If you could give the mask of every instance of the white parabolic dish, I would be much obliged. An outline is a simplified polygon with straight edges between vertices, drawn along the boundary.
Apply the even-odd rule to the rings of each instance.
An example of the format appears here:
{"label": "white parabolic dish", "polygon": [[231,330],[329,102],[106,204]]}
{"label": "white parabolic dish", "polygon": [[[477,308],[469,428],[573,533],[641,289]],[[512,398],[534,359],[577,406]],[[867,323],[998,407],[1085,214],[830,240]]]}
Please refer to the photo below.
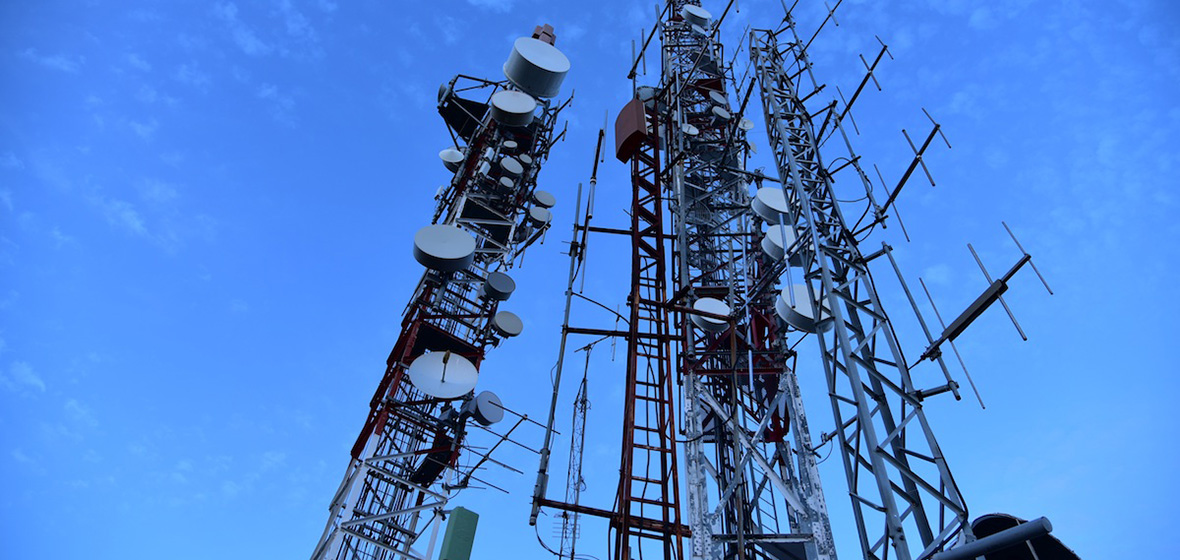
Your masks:
{"label": "white parabolic dish", "polygon": [[705,9],[699,6],[689,4],[684,6],[681,11],[682,14],[687,21],[691,24],[703,27],[707,26],[711,17],[711,13]]}
{"label": "white parabolic dish", "polygon": [[488,276],[484,284],[481,288],[481,296],[489,297],[494,300],[501,301],[508,300],[515,289],[515,282],[508,274],[498,271],[492,271]]}
{"label": "white parabolic dish", "polygon": [[431,269],[446,272],[454,272],[465,269],[474,259],[476,241],[469,233],[458,227],[444,224],[434,224],[420,229],[414,236],[414,257],[421,264]]}
{"label": "white parabolic dish", "polygon": [[509,337],[518,336],[523,330],[523,322],[517,315],[509,311],[499,311],[493,318],[492,323],[492,327],[500,336]]}
{"label": "white parabolic dish", "polygon": [[752,208],[756,214],[768,222],[776,225],[779,221],[779,214],[784,214],[788,212],[789,208],[785,197],[781,188],[777,187],[763,187],[757,191],[751,203]]}
{"label": "white parabolic dish", "polygon": [[540,190],[536,190],[533,194],[533,201],[539,206],[543,208],[552,208],[556,203],[555,196],[546,191]]}
{"label": "white parabolic dish", "polygon": [[[785,255],[785,250],[795,244],[797,239],[795,232],[794,227],[790,225],[780,225],[776,223],[772,223],[767,230],[765,235],[761,242],[761,246],[764,252],[774,260],[782,260]],[[797,253],[791,254],[790,265],[799,266],[802,264],[802,257]]]}
{"label": "white parabolic dish", "polygon": [[[706,298],[698,298],[693,304],[693,308],[697,310],[718,315],[728,316],[730,313],[730,307],[722,301],[714,298]],[[716,318],[703,316],[695,314],[691,316],[691,321],[699,327],[707,331],[714,332],[718,332],[725,329],[727,325],[727,321]]]}
{"label": "white parabolic dish", "polygon": [[519,177],[524,171],[522,164],[515,158],[511,156],[505,156],[500,161],[500,169],[507,175],[514,178]]}
{"label": "white parabolic dish", "polygon": [[456,148],[447,148],[439,151],[439,156],[447,169],[453,172],[457,171],[460,167],[464,159],[464,154]]}
{"label": "white parabolic dish", "polygon": [[502,420],[504,416],[504,408],[498,396],[489,391],[483,391],[474,398],[472,407],[475,419],[482,425],[487,426],[498,422]]}
{"label": "white parabolic dish", "polygon": [[817,306],[810,299],[810,295],[806,286],[801,284],[796,284],[784,287],[776,301],[776,309],[778,313],[788,324],[797,329],[806,332],[826,331],[831,327],[830,314],[825,305],[819,322],[815,318],[815,310]]}
{"label": "white parabolic dish", "polygon": [[470,361],[460,355],[447,351],[426,353],[414,360],[407,371],[413,385],[428,395],[439,398],[457,398],[471,391],[477,383],[478,371]]}
{"label": "white parabolic dish", "polygon": [[537,227],[544,226],[550,222],[552,218],[551,212],[545,208],[539,206],[530,207],[528,214],[528,221],[533,225]]}
{"label": "white parabolic dish", "polygon": [[504,74],[511,82],[525,92],[537,97],[553,97],[559,93],[561,84],[570,68],[570,61],[559,49],[543,41],[530,37],[522,37],[515,40],[512,52],[503,67]]}
{"label": "white parabolic dish", "polygon": [[503,90],[491,95],[491,112],[493,119],[505,126],[516,127],[523,127],[528,125],[532,122],[537,104],[535,99],[526,93],[510,90]]}

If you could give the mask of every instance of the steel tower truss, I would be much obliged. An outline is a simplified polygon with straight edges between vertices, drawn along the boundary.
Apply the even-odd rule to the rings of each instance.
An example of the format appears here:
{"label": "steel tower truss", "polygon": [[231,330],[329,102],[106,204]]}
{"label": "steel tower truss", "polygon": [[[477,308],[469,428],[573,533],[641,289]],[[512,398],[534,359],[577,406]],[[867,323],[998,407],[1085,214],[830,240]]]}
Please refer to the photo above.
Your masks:
{"label": "steel tower truss", "polygon": [[[714,27],[694,25],[684,9],[695,2],[670,2],[661,29],[662,79],[654,101],[664,125],[660,131],[667,148],[663,172],[669,177],[676,262],[672,277],[676,292],[669,303],[676,309],[684,415],[684,451],[693,558],[834,558],[834,549],[805,415],[782,326],[776,318],[773,283],[783,268],[758,249],[763,220],[751,211],[749,182],[758,175],[744,171],[749,148],[745,135],[753,123],[741,117],[750,93],[732,107],[733,76]],[[723,329],[702,329],[690,316],[703,314],[689,305],[703,297],[724,301],[730,311]],[[788,437],[788,424],[794,424],[794,436]]]}
{"label": "steel tower truss", "polygon": [[[576,492],[563,503],[545,499],[549,436],[542,450],[531,523],[542,506],[611,519],[614,560],[642,558],[729,560],[835,560],[836,553],[817,465],[820,448],[829,445],[841,456],[862,554],[865,560],[963,558],[977,550],[995,550],[1048,532],[1048,521],[974,540],[966,507],[924,413],[922,399],[942,393],[959,394],[939,351],[1006,291],[1008,279],[1031,257],[1027,253],[1001,278],[987,290],[936,339],[909,298],[930,344],[914,364],[928,358],[940,367],[946,383],[931,387],[916,383],[870,274],[869,262],[884,255],[892,259],[888,245],[867,255],[859,247],[887,212],[940,129],[937,122],[883,206],[879,204],[842,123],[888,49],[884,45],[849,102],[815,105],[823,86],[814,79],[805,41],[798,36],[791,7],[778,30],[756,30],[750,33],[750,79],[735,80],[718,36],[717,22],[693,0],[667,0],[630,73],[633,80],[649,44],[658,34],[661,78],[655,86],[639,86],[616,120],[616,156],[631,165],[632,199],[628,231],[589,226],[589,210],[571,242],[571,274],[555,385],[559,385],[568,334],[626,338],[628,349],[619,488],[613,510],[582,506]],[[569,327],[569,311],[573,284],[589,232],[629,235],[632,250],[628,324],[625,332]],[[835,428],[812,443],[797,376],[823,373]],[[746,136],[755,124],[742,116],[757,93],[777,178],[746,170],[752,147]],[[834,178],[842,172],[865,196],[867,225],[845,221]],[[845,148],[827,164],[820,153],[829,139]],[[795,352],[813,337],[819,354]],[[684,496],[679,495],[678,461],[683,466]]]}
{"label": "steel tower truss", "polygon": [[[928,559],[969,529],[966,508],[922,408],[923,391],[915,385],[889,319],[880,302],[867,263],[885,250],[866,256],[842,212],[833,186],[837,169],[824,164],[820,149],[825,133],[838,134],[849,148],[846,161],[858,172],[857,182],[868,182],[835,114],[835,104],[811,112],[803,102],[821,87],[811,74],[811,65],[790,13],[778,31],[752,31],[750,53],[760,90],[770,146],[789,208],[784,224],[799,233],[799,250],[807,291],[831,324],[829,331],[816,335],[836,426],[835,438],[842,458],[864,558]],[[945,387],[925,394],[956,388],[949,380]]]}
{"label": "steel tower truss", "polygon": [[[413,387],[407,375],[408,364],[426,352],[451,351],[479,366],[488,350],[504,340],[491,323],[500,303],[479,293],[490,273],[509,269],[516,265],[523,250],[539,239],[549,225],[529,219],[538,172],[553,143],[558,114],[565,105],[539,99],[531,124],[521,127],[500,126],[492,117],[491,96],[500,90],[516,88],[507,81],[496,82],[460,75],[441,88],[438,108],[463,156],[449,184],[440,189],[432,223],[455,225],[475,237],[477,248],[473,264],[458,272],[446,273],[430,270],[423,274],[405,311],[400,332],[371,403],[371,409],[351,453],[345,476],[330,506],[330,519],[311,558],[382,560],[398,558],[424,559],[429,552],[413,545],[428,530],[436,533],[449,497],[472,481],[475,467],[463,468],[458,461],[469,429],[474,426],[460,410],[473,396],[469,393],[457,399],[432,398]],[[509,153],[528,163],[520,176],[507,180],[495,163]]]}

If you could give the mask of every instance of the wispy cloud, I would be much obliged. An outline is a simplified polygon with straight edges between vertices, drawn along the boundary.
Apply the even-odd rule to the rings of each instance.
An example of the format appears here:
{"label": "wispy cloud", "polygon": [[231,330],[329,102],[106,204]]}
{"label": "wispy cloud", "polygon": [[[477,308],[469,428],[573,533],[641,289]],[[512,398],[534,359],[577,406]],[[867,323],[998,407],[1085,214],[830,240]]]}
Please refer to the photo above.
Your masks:
{"label": "wispy cloud", "polygon": [[54,226],[49,233],[51,238],[54,242],[55,249],[60,249],[68,245],[72,245],[76,243],[76,239],[73,237],[63,233],[58,226]]}
{"label": "wispy cloud", "polygon": [[515,0],[467,0],[468,4],[480,8],[486,9],[497,12],[505,13],[511,10],[515,4]]}
{"label": "wispy cloud", "polygon": [[935,264],[924,269],[922,276],[925,281],[930,284],[944,285],[949,285],[952,281],[954,277],[953,269],[945,263]]}
{"label": "wispy cloud", "polygon": [[147,104],[153,104],[159,102],[169,106],[173,106],[177,104],[178,100],[168,95],[158,92],[155,88],[148,85],[143,85],[136,94],[136,99],[141,102]]}
{"label": "wispy cloud", "polygon": [[33,391],[45,393],[46,388],[46,384],[27,362],[17,361],[10,364],[6,371],[0,374],[0,385],[9,390],[24,393],[29,393]]}
{"label": "wispy cloud", "polygon": [[245,54],[252,56],[260,56],[268,54],[273,51],[273,47],[260,39],[253,28],[238,18],[238,7],[233,3],[223,3],[214,6],[214,14],[227,25],[235,43]]}
{"label": "wispy cloud", "polygon": [[148,203],[159,204],[174,202],[179,196],[177,188],[173,185],[165,182],[154,179],[144,179],[138,186],[138,190],[142,199]]}
{"label": "wispy cloud", "polygon": [[12,451],[11,454],[12,458],[19,463],[28,464],[32,464],[35,462],[30,456],[25,453],[21,449],[17,448]]}
{"label": "wispy cloud", "polygon": [[443,15],[435,18],[434,22],[437,28],[442,35],[445,43],[449,45],[455,44],[462,36],[459,21],[452,17]]}
{"label": "wispy cloud", "polygon": [[183,84],[194,87],[202,91],[206,90],[211,82],[209,75],[201,70],[196,62],[192,62],[178,66],[172,75],[173,79]]}
{"label": "wispy cloud", "polygon": [[249,304],[243,300],[239,299],[234,299],[230,301],[230,311],[235,314],[240,314],[247,313],[250,308]]}
{"label": "wispy cloud", "polygon": [[99,207],[109,224],[125,230],[137,236],[148,236],[149,234],[143,217],[133,205],[127,201],[101,196],[92,197],[92,202]]}
{"label": "wispy cloud", "polygon": [[76,73],[84,62],[85,58],[80,56],[72,57],[61,54],[49,55],[42,55],[32,48],[28,48],[20,53],[22,57],[28,60],[51,69],[72,73]]}
{"label": "wispy cloud", "polygon": [[146,123],[136,121],[131,121],[128,123],[134,133],[142,139],[150,141],[158,128],[158,121],[154,119]]}
{"label": "wispy cloud", "polygon": [[146,72],[150,72],[152,68],[151,64],[146,61],[139,55],[135,53],[128,53],[125,58],[127,64],[136,69]]}
{"label": "wispy cloud", "polygon": [[6,152],[0,155],[0,168],[15,169],[20,169],[24,167],[24,162],[11,152]]}
{"label": "wispy cloud", "polygon": [[[272,22],[265,26],[255,26],[247,22],[248,18],[241,14],[237,5],[231,2],[218,4],[214,9],[215,16],[224,23],[237,47],[247,55],[257,57],[275,54],[284,57],[307,58],[320,58],[323,53],[319,45],[319,35],[312,20],[290,0],[273,0],[268,15],[271,19],[277,19],[277,26]],[[335,4],[321,3],[318,7],[322,13],[330,13],[336,9]],[[255,8],[257,4],[246,4],[246,8]]]}
{"label": "wispy cloud", "polygon": [[267,102],[271,116],[278,122],[293,128],[296,124],[294,116],[295,100],[290,94],[280,92],[278,88],[271,84],[263,84],[256,92],[256,97]]}
{"label": "wispy cloud", "polygon": [[75,421],[89,427],[96,427],[98,423],[90,408],[80,403],[78,400],[72,398],[67,400],[63,407],[68,416]]}
{"label": "wispy cloud", "polygon": [[286,30],[289,35],[298,39],[312,42],[319,41],[315,30],[311,25],[308,19],[297,9],[293,5],[290,0],[280,0],[278,4],[278,10],[283,20]]}

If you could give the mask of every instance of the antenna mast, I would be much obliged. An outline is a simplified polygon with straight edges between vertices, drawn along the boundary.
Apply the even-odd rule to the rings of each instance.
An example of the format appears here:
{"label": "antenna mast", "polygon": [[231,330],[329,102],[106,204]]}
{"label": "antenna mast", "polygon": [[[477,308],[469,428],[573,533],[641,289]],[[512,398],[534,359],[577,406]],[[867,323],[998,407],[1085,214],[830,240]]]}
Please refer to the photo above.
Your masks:
{"label": "antenna mast", "polygon": [[[438,108],[456,145],[439,153],[447,169],[454,173],[450,182],[439,189],[432,225],[422,228],[414,237],[414,257],[426,269],[406,309],[399,334],[352,452],[345,476],[330,506],[330,517],[311,559],[360,560],[426,559],[432,556],[434,543],[450,497],[474,480],[494,486],[473,476],[500,442],[483,453],[465,446],[469,430],[497,423],[508,410],[492,392],[474,393],[479,371],[488,350],[521,333],[521,319],[499,306],[512,295],[516,284],[506,272],[519,264],[522,252],[549,228],[554,196],[536,188],[537,175],[552,146],[559,112],[569,104],[553,102],[570,64],[554,45],[553,29],[547,25],[516,41],[504,69],[507,80],[494,81],[458,75],[440,88]],[[502,443],[528,417],[521,417],[501,438]],[[466,454],[475,458],[467,468],[459,462]]]}

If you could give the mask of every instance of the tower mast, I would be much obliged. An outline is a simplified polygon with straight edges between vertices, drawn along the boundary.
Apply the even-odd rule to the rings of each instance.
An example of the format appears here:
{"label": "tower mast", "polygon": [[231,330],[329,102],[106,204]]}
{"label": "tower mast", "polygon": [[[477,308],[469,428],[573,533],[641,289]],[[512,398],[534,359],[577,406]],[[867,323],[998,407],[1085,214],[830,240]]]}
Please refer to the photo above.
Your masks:
{"label": "tower mast", "polygon": [[[558,115],[567,104],[554,101],[570,63],[555,46],[552,26],[537,27],[531,37],[518,38],[504,68],[506,80],[495,81],[458,75],[440,88],[438,109],[456,145],[439,153],[453,179],[439,190],[432,222],[414,237],[414,259],[427,268],[405,310],[399,334],[351,455],[342,483],[332,501],[326,526],[311,559],[361,560],[424,559],[429,558],[450,496],[467,486],[479,464],[464,471],[460,458],[480,453],[464,446],[472,422],[487,426],[501,419],[507,409],[491,392],[475,393],[478,371],[490,349],[521,332],[521,319],[499,306],[511,296],[516,285],[507,272],[519,264],[522,251],[540,239],[550,224],[554,196],[537,188],[537,174],[553,147]],[[428,543],[419,542],[429,530]]]}

